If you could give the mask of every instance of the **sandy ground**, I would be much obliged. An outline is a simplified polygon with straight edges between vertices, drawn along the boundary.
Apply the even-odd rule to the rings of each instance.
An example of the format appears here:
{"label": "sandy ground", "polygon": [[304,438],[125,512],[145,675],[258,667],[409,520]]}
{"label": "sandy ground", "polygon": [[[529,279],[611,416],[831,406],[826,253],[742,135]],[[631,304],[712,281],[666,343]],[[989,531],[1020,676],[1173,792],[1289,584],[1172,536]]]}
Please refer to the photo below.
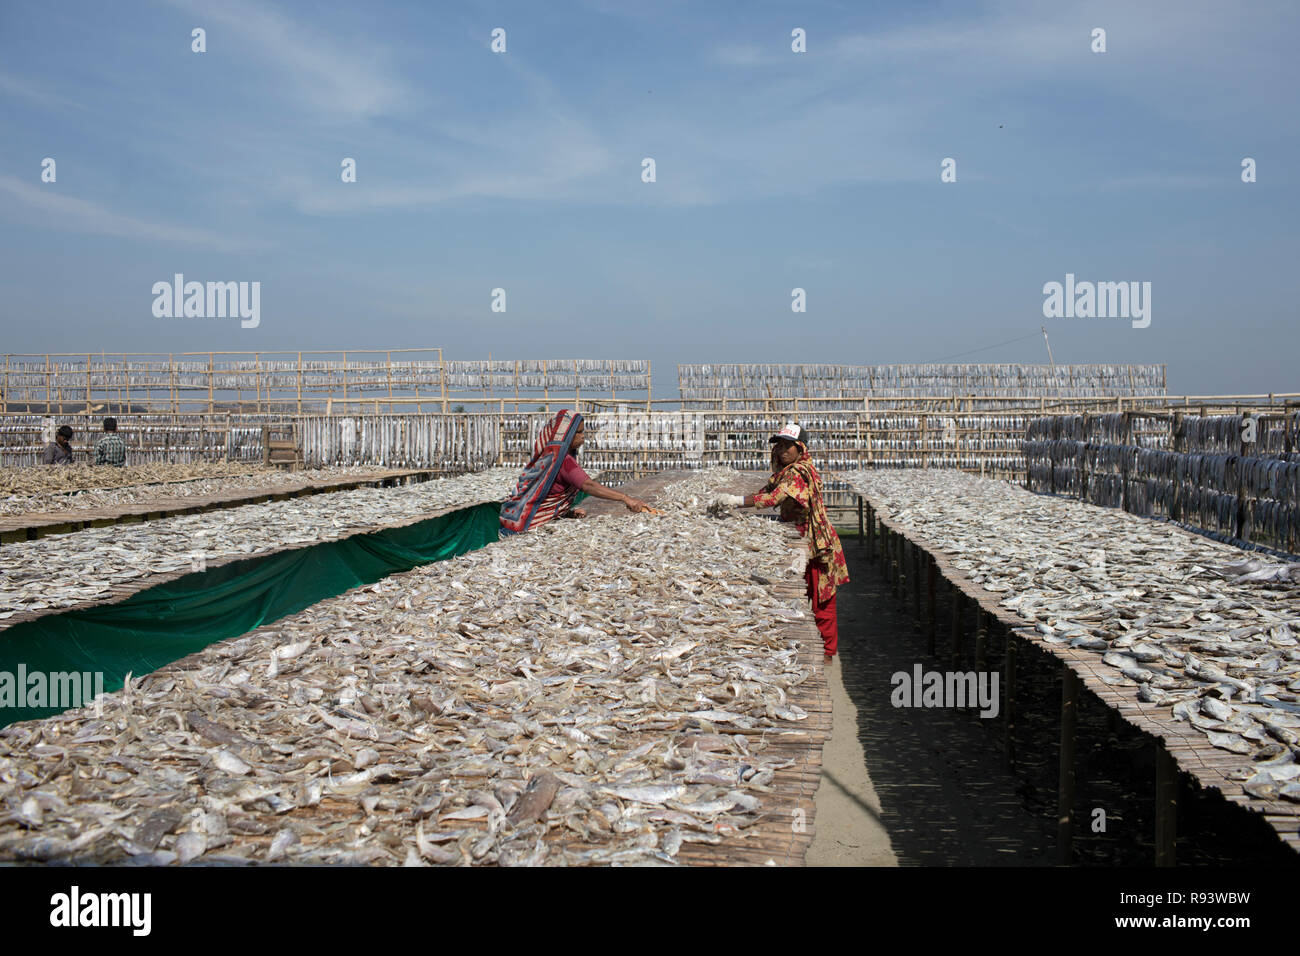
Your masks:
{"label": "sandy ground", "polygon": [[881,818],[881,806],[867,770],[866,756],[858,736],[858,713],[844,686],[838,656],[828,667],[827,676],[833,703],[833,732],[823,751],[823,777],[816,795],[815,836],[805,858],[808,866],[898,866],[898,861]]}
{"label": "sandy ground", "polygon": [[[958,866],[1051,865],[1054,842],[1053,818],[1004,765],[1001,727],[979,719],[971,710],[895,708],[891,702],[891,673],[932,661],[907,607],[893,597],[853,535],[843,538],[852,580],[838,591],[840,648],[827,680],[833,700],[833,733],[823,752],[823,778],[815,798],[814,840],[805,859],[808,865]],[[1045,750],[1024,740],[1024,753]],[[1043,719],[1054,730],[1053,713]]]}

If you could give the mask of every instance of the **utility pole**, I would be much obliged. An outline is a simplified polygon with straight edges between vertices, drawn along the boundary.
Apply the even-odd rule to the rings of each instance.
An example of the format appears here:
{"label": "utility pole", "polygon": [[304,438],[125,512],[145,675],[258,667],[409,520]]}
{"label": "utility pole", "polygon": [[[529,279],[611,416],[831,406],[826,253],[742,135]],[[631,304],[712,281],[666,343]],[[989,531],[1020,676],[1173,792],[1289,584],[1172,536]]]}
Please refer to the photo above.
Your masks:
{"label": "utility pole", "polygon": [[1047,332],[1045,326],[1040,326],[1043,335],[1052,369],[1054,370],[1055,367]]}

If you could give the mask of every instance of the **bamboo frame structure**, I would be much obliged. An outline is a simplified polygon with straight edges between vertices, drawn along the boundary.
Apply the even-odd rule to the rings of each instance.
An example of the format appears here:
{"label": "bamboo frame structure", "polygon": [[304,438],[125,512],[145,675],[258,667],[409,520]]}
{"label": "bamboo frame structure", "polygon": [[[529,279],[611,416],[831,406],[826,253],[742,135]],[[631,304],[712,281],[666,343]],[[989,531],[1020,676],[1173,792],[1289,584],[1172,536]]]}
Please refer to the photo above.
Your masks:
{"label": "bamboo frame structure", "polygon": [[113,353],[6,354],[0,393],[0,414],[23,412],[131,414],[219,412],[303,414],[338,409],[353,414],[366,410],[395,412],[404,408],[422,412],[431,391],[445,414],[452,402],[495,402],[498,394],[514,390],[516,400],[529,401],[540,391],[545,403],[571,395],[578,401],[583,391],[599,396],[607,386],[611,396],[642,393],[651,398],[649,361],[604,359],[448,361],[439,347],[411,349],[265,352]]}
{"label": "bamboo frame structure", "polygon": [[842,401],[876,397],[946,396],[980,394],[999,397],[1012,395],[1092,398],[1122,396],[1131,397],[1163,397],[1168,387],[1165,365],[1106,365],[940,364],[859,366],[843,365],[775,364],[753,365],[727,364],[680,364],[677,370],[682,401],[715,403],[723,399],[748,402],[821,396]]}
{"label": "bamboo frame structure", "polygon": [[[293,429],[305,467],[352,464],[434,469],[444,474],[526,463],[548,412],[512,411],[513,397],[484,400],[480,410],[463,413],[375,413],[388,404],[386,389],[383,398],[333,402],[332,415],[268,411],[258,414],[131,414],[119,416],[119,430],[128,445],[128,461],[262,460],[262,427]],[[851,509],[855,501],[840,475],[867,468],[950,468],[1023,483],[1029,475],[1025,438],[1052,400],[1008,398],[986,409],[967,409],[962,400],[871,399],[868,407],[830,412],[804,411],[797,418],[810,431],[810,450],[825,479],[828,506]],[[707,410],[650,410],[652,400],[597,404],[583,398],[589,440],[582,454],[585,469],[605,482],[619,484],[658,471],[725,465],[764,476],[769,466],[769,437],[791,417],[787,411],[759,412],[718,407]],[[11,414],[0,418],[0,466],[35,465],[55,417]],[[1163,409],[1115,412],[1116,400],[1094,400],[1085,414],[1100,421],[1114,415],[1134,417],[1133,436],[1147,447],[1160,447],[1157,435],[1189,406],[1180,399],[1167,399]],[[73,451],[84,461],[100,429],[100,417],[83,413],[56,418],[74,428]],[[1266,423],[1286,422],[1285,413],[1300,407],[1287,401],[1271,406],[1256,404]],[[1212,415],[1236,408],[1237,396],[1223,401],[1206,400],[1194,409]],[[1260,436],[1270,448],[1295,433],[1269,423]],[[440,390],[431,399],[441,406]]]}

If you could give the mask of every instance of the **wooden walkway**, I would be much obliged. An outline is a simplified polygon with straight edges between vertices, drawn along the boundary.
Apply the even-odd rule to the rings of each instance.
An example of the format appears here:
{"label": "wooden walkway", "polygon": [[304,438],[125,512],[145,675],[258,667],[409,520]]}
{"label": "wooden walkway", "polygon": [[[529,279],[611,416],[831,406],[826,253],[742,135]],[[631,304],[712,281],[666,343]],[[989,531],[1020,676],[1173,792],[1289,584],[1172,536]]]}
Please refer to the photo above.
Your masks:
{"label": "wooden walkway", "polygon": [[184,497],[167,494],[168,486],[175,482],[157,483],[157,498],[115,506],[51,512],[30,512],[18,515],[0,516],[0,544],[35,539],[48,535],[71,533],[82,529],[132,522],[140,522],[254,504],[367,487],[390,487],[400,484],[427,481],[439,474],[432,469],[375,469],[369,472],[329,479],[312,479],[308,471],[300,481],[265,489],[247,488],[201,496]]}
{"label": "wooden walkway", "polygon": [[[1049,643],[1026,621],[1001,606],[1007,593],[987,591],[951,562],[942,549],[915,531],[878,513],[878,502],[870,496],[859,496],[864,506],[861,527],[869,541],[872,560],[887,560],[895,580],[900,565],[907,579],[904,588],[918,617],[923,616],[922,603],[927,604],[930,631],[936,628],[932,579],[926,588],[916,586],[926,573],[925,563],[982,612],[1005,628],[1010,659],[1014,660],[1013,641],[1025,641],[1062,662],[1065,701],[1076,701],[1079,682],[1132,726],[1159,742],[1153,797],[1157,806],[1156,865],[1173,865],[1177,810],[1176,771],[1188,773],[1203,787],[1217,789],[1228,800],[1262,816],[1287,846],[1300,853],[1300,803],[1254,798],[1226,774],[1243,767],[1243,757],[1211,746],[1206,735],[1186,722],[1172,719],[1168,707],[1138,701],[1133,688],[1107,684],[1101,676],[1114,677],[1115,669],[1103,664],[1098,652]],[[1062,862],[1068,862],[1073,788],[1073,729],[1068,720],[1062,731]],[[1014,714],[1014,668],[1002,676],[1004,692],[1003,721]],[[906,554],[915,547],[915,560]]]}
{"label": "wooden walkway", "polygon": [[[810,613],[806,622],[787,625],[786,632],[801,647],[801,661],[811,675],[789,694],[789,700],[808,713],[806,720],[786,723],[779,731],[749,731],[749,747],[767,757],[783,757],[794,761],[794,766],[776,772],[771,793],[762,794],[765,811],[760,821],[747,829],[744,836],[726,836],[719,844],[685,843],[676,857],[680,862],[702,866],[755,865],[802,866],[815,834],[815,796],[821,781],[823,750],[832,730],[832,703],[824,669],[822,640]],[[667,485],[693,473],[686,471],[663,472],[618,486],[618,490],[654,505],[655,494]],[[771,587],[779,597],[807,602],[803,580],[792,577]],[[589,497],[579,506],[592,515],[627,513],[623,504]],[[753,493],[761,482],[741,477],[736,486],[728,489],[732,494]],[[793,527],[785,524],[792,549],[799,546],[800,537]]]}

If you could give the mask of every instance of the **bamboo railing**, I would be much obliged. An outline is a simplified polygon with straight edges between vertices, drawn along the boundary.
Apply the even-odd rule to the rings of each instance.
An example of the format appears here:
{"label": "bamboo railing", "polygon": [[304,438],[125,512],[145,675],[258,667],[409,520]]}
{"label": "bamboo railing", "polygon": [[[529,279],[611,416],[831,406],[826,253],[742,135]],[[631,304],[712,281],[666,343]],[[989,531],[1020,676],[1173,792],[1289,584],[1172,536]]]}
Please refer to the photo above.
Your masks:
{"label": "bamboo railing", "polygon": [[[810,432],[810,451],[827,480],[828,500],[833,506],[847,505],[853,499],[836,477],[838,473],[873,468],[950,468],[1020,482],[1027,478],[1025,434],[1053,403],[1053,399],[989,398],[992,407],[967,409],[964,402],[947,399],[870,401],[870,409],[759,412],[717,407],[706,410],[650,410],[639,400],[620,406],[583,399],[573,405],[585,415],[588,440],[580,456],[588,472],[614,485],[658,471],[723,465],[764,475],[769,467],[768,437],[794,416]],[[292,424],[305,467],[363,464],[432,469],[452,473],[501,465],[524,465],[531,455],[534,439],[550,416],[548,412],[515,412],[506,399],[498,399],[485,412],[412,414],[336,413],[328,415],[232,414],[123,415],[118,418],[130,461],[260,460],[263,425]],[[84,456],[99,436],[101,416],[83,414],[72,416],[11,415],[0,417],[0,466],[34,465],[58,423],[74,427],[73,452]],[[1126,411],[1116,412],[1116,400],[1096,400],[1089,405],[1091,417],[1130,416],[1137,422],[1160,422],[1160,416],[1205,417],[1234,410],[1245,400],[1261,411],[1278,416],[1290,407],[1284,402],[1268,405],[1265,396],[1234,396],[1227,400],[1204,399],[1195,407],[1179,399],[1165,399],[1164,411],[1130,409],[1130,399],[1119,399]],[[1273,432],[1266,430],[1262,441],[1275,442]]]}

